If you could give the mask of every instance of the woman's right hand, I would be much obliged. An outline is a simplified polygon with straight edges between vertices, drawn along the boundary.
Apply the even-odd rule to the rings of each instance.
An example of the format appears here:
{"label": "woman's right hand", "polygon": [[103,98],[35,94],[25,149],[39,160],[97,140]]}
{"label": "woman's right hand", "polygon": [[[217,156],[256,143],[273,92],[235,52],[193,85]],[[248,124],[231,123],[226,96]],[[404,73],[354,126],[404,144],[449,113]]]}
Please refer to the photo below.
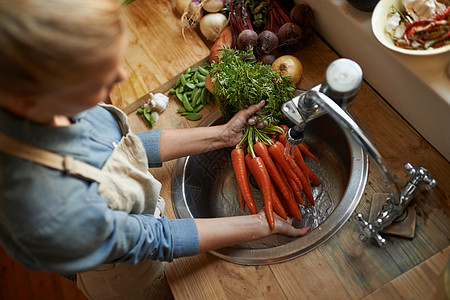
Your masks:
{"label": "woman's right hand", "polygon": [[267,222],[267,228],[271,231],[270,234],[278,234],[289,237],[298,237],[306,235],[310,229],[309,226],[301,228],[295,228],[293,225],[293,219],[289,217],[286,220],[284,219],[274,212],[275,226],[274,230],[270,230],[269,224],[268,225],[267,219],[264,208],[259,211],[258,216],[262,222]]}

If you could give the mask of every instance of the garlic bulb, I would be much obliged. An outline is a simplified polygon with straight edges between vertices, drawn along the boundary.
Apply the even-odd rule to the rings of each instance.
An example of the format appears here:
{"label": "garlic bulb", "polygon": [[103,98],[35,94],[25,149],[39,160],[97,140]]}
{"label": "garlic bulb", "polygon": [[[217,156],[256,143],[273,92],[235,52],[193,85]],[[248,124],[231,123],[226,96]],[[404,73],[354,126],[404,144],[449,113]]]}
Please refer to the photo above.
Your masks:
{"label": "garlic bulb", "polygon": [[169,101],[169,97],[161,93],[155,93],[157,94],[149,93],[150,97],[148,101],[149,106],[150,106],[152,111],[155,111],[159,113],[163,112],[166,108]]}

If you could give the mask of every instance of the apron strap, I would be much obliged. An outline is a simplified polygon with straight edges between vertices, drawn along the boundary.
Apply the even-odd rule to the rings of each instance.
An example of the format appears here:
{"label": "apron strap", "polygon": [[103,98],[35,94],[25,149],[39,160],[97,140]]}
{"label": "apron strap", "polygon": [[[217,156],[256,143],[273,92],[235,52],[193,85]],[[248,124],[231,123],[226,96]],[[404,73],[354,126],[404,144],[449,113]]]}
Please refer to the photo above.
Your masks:
{"label": "apron strap", "polygon": [[81,178],[97,182],[100,182],[104,176],[101,170],[87,163],[77,160],[70,156],[63,156],[52,152],[28,145],[1,132],[0,133],[0,151],[4,152],[10,155],[34,162],[50,168],[62,171]]}

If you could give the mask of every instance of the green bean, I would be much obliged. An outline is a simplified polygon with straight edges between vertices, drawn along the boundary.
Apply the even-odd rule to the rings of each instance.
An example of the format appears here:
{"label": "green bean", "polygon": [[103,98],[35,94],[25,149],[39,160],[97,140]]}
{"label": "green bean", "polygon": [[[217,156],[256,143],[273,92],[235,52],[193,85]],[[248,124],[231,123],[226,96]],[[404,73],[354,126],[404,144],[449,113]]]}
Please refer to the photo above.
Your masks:
{"label": "green bean", "polygon": [[196,83],[196,86],[199,87],[205,87],[205,81],[201,82]]}
{"label": "green bean", "polygon": [[184,86],[180,86],[176,89],[176,93],[183,93],[184,91]]}
{"label": "green bean", "polygon": [[202,110],[206,105],[206,103],[201,103],[201,104],[196,107],[195,107],[193,112],[196,113]]}
{"label": "green bean", "polygon": [[182,105],[183,98],[182,95],[184,95],[180,93],[176,93],[177,100],[178,100],[181,105]]}
{"label": "green bean", "polygon": [[185,72],[185,74],[187,74],[191,72],[191,68],[189,67],[188,67]]}
{"label": "green bean", "polygon": [[186,109],[185,108],[180,108],[176,110],[180,113],[182,113],[186,112]]}
{"label": "green bean", "polygon": [[186,114],[186,118],[192,121],[196,121],[202,118],[202,115],[197,113],[188,113],[190,114]]}
{"label": "green bean", "polygon": [[209,73],[208,70],[207,70],[204,68],[200,66],[198,69],[201,74],[205,76]]}
{"label": "green bean", "polygon": [[200,82],[202,82],[206,81],[206,76],[201,75],[203,74],[198,74],[197,77]]}
{"label": "green bean", "polygon": [[193,89],[196,87],[196,84],[190,82],[186,82],[186,84],[185,84],[188,88]]}
{"label": "green bean", "polygon": [[193,110],[193,108],[190,103],[186,94],[183,94],[183,102],[182,100],[184,108],[188,111],[192,112]]}
{"label": "green bean", "polygon": [[208,90],[205,88],[203,88],[201,94],[200,99],[199,99],[197,104],[196,105],[200,104],[204,104],[206,105],[207,96]]}
{"label": "green bean", "polygon": [[200,97],[202,90],[201,88],[195,87],[194,91],[192,95],[192,99],[193,103],[196,103],[198,98]]}
{"label": "green bean", "polygon": [[171,95],[176,93],[176,89],[172,88],[169,89],[169,94]]}
{"label": "green bean", "polygon": [[183,74],[181,74],[181,78],[180,76],[181,80],[181,82],[182,86],[186,86],[186,82],[185,75]]}

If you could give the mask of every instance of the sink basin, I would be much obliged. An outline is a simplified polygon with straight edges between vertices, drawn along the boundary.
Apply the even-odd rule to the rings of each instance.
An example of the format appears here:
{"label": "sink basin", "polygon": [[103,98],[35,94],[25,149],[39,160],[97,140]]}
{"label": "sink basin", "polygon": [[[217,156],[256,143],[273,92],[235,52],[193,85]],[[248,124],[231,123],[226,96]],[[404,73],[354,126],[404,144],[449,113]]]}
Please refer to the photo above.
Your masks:
{"label": "sink basin", "polygon": [[[306,156],[305,160],[308,166],[318,175],[322,182],[312,189],[316,203],[315,207],[300,207],[302,215],[302,222],[294,221],[294,226],[298,228],[310,225],[311,229],[307,235],[299,238],[292,238],[276,235],[252,242],[240,244],[211,251],[209,253],[232,263],[247,265],[262,265],[282,262],[300,256],[317,247],[339,230],[353,213],[361,198],[367,181],[368,165],[368,158],[361,148],[343,131],[331,117],[324,115],[308,123],[305,133],[305,141],[314,155],[319,159],[319,164]],[[210,218],[243,215],[238,198],[236,181],[231,163],[230,155],[232,148],[225,148],[201,154],[185,157],[177,160],[174,167],[172,181],[172,198],[174,210],[177,218]],[[220,111],[216,110],[206,118],[199,126],[207,126],[223,124]],[[263,205],[262,194],[250,175],[250,183],[256,206],[259,210]]]}

